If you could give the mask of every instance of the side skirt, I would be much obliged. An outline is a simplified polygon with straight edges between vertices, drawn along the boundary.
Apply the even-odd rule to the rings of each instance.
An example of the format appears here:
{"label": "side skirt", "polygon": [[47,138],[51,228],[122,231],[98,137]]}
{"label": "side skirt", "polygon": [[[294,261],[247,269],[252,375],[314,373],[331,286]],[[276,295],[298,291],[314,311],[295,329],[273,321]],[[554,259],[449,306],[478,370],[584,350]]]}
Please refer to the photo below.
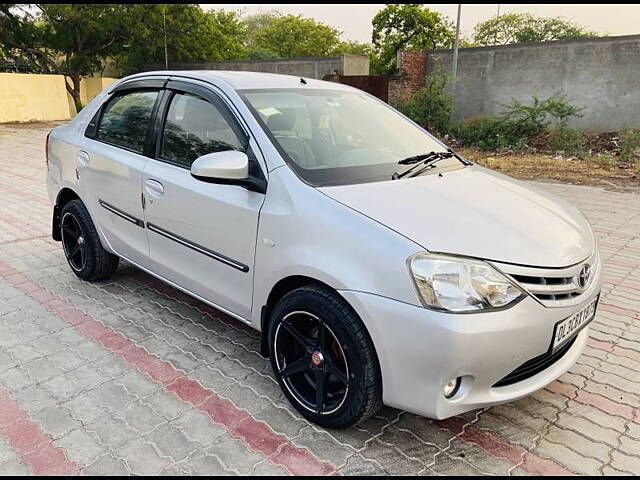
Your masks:
{"label": "side skirt", "polygon": [[169,285],[216,309],[238,320],[239,320],[257,330],[258,330],[250,319],[248,320],[231,311],[212,302],[188,290],[158,274],[155,273],[149,269],[142,266],[133,261],[130,260],[126,257],[116,253],[120,257],[136,267]]}

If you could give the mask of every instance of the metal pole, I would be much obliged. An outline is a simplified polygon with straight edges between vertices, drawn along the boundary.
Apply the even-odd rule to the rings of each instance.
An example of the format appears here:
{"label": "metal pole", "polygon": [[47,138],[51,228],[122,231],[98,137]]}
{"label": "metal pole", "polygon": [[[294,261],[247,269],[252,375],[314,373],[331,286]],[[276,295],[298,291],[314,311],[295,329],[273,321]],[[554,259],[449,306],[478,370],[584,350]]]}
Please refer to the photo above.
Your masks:
{"label": "metal pole", "polygon": [[[499,19],[500,15],[500,10],[501,4],[497,4],[497,11],[496,20]],[[494,36],[494,43],[497,44],[497,29],[496,32]]]}
{"label": "metal pole", "polygon": [[461,4],[458,4],[457,18],[456,27],[456,33],[454,46],[453,59],[453,64],[452,75],[455,79],[457,76],[458,50],[459,43],[460,27],[461,8]]}
{"label": "metal pole", "polygon": [[165,8],[163,8],[163,20],[164,40],[164,47],[165,65],[165,69],[168,70],[168,60],[167,45],[167,41],[166,20],[166,15]]}

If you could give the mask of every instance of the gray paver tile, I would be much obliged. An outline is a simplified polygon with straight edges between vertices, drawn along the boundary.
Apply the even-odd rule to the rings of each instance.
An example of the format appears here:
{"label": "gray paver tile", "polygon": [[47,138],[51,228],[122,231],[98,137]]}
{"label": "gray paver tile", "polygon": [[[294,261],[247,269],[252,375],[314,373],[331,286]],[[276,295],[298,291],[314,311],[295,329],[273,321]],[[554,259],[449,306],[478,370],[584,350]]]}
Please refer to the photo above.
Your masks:
{"label": "gray paver tile", "polygon": [[[340,469],[341,474],[500,474],[511,470],[514,475],[530,474],[530,464],[513,470],[513,464],[490,453],[490,447],[467,442],[430,420],[388,408],[355,428],[329,432],[309,426],[288,404],[271,377],[269,362],[259,355],[259,339],[224,321],[210,308],[162,285],[124,262],[111,280],[85,284],[70,273],[59,244],[49,241],[52,213],[46,199],[42,145],[49,126],[37,125],[22,127],[0,126],[0,262],[8,263],[44,288],[145,349],[272,428],[276,434],[288,437],[293,444]],[[79,463],[84,474],[106,475],[137,474],[282,474],[287,472],[250,449],[240,440],[119,357],[77,331],[0,275],[0,387],[6,389],[55,446],[63,447],[68,459]],[[492,442],[531,449],[544,464],[583,474],[640,474],[640,427],[637,422],[640,405],[640,326],[640,195],[567,185],[538,184],[539,188],[558,194],[578,206],[594,226],[605,265],[605,283],[600,301],[613,307],[600,309],[591,327],[591,343],[575,367],[561,378],[563,385],[581,390],[586,395],[576,400],[544,389],[514,403],[460,416]],[[0,474],[30,474],[19,455],[0,433]],[[28,221],[10,222],[11,217]]]}

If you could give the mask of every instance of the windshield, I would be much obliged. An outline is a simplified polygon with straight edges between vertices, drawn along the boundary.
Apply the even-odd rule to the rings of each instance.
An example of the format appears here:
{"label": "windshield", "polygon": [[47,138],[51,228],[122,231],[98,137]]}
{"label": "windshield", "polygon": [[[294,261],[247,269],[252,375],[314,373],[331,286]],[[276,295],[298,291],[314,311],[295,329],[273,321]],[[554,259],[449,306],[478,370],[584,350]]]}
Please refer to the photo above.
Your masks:
{"label": "windshield", "polygon": [[[398,165],[398,161],[406,158],[431,152],[445,152],[446,147],[423,130],[407,120],[385,104],[357,91],[297,89],[263,89],[259,90],[244,90],[239,92],[256,117],[273,139],[274,143],[294,170],[307,182],[317,186],[336,185],[391,180],[393,174],[405,171],[408,166]],[[443,168],[458,168],[464,166],[455,158],[449,158],[437,163],[438,172]]]}

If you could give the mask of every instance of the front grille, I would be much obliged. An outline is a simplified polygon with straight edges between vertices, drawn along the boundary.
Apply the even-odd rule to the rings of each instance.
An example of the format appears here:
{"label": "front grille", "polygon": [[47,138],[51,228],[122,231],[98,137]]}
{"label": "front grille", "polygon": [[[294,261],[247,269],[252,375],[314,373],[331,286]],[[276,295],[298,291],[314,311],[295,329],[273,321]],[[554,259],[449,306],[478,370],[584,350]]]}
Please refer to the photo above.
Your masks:
{"label": "front grille", "polygon": [[575,343],[577,336],[574,337],[554,352],[547,352],[528,361],[494,384],[493,387],[500,387],[510,385],[527,379],[541,372],[562,358],[573,345]]}
{"label": "front grille", "polygon": [[523,288],[540,300],[548,300],[552,301],[559,300],[567,300],[581,295],[582,289],[577,285],[575,276],[567,277],[538,277],[523,275],[512,275],[512,278],[518,282]]}
{"label": "front grille", "polygon": [[[551,307],[564,307],[574,305],[582,301],[581,297],[589,288],[594,280],[599,274],[598,270],[600,265],[598,255],[595,251],[591,256],[583,261],[571,266],[559,268],[551,267],[535,267],[491,262],[500,270],[506,274],[524,290],[546,306]],[[585,265],[589,266],[590,274],[587,284],[582,288],[579,284],[579,278],[582,269]]]}

